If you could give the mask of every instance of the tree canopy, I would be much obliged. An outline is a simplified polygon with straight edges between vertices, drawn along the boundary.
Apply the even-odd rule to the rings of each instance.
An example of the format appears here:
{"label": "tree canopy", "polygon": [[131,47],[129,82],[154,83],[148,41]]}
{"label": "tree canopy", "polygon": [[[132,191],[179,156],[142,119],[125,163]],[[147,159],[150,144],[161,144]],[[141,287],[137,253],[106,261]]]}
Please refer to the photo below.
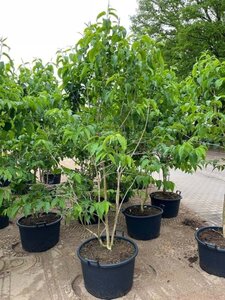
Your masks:
{"label": "tree canopy", "polygon": [[167,63],[176,67],[180,76],[185,77],[191,70],[193,65],[200,56],[203,51],[207,51],[220,59],[225,59],[225,0],[138,0],[139,7],[136,15],[132,17],[132,28],[134,32],[147,32],[150,36],[164,43],[163,51]]}

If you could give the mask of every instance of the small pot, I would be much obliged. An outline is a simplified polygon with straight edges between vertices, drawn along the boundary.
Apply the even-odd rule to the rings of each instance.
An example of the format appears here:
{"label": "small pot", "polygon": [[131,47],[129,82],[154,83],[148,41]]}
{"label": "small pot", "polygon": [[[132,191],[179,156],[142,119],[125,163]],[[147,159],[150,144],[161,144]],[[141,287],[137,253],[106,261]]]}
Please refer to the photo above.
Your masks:
{"label": "small pot", "polygon": [[44,183],[47,184],[59,184],[61,180],[61,174],[55,174],[47,173],[49,174],[44,174]]}
{"label": "small pot", "polygon": [[196,238],[198,244],[199,262],[201,268],[208,273],[211,274],[221,277],[225,277],[225,249],[222,249],[218,247],[214,244],[212,244],[202,241],[199,236],[204,231],[212,229],[216,231],[222,229],[222,227],[210,226],[209,227],[205,227],[198,229],[195,233],[195,240]]}
{"label": "small pot", "polygon": [[8,226],[9,224],[9,220],[8,216],[2,215],[0,215],[0,229],[2,229]]}
{"label": "small pot", "polygon": [[161,219],[162,213],[163,215],[163,210],[157,206],[145,205],[144,208],[152,208],[156,209],[156,213],[155,215],[143,216],[137,216],[129,214],[129,210],[136,207],[140,208],[140,205],[133,205],[135,206],[130,206],[126,208],[126,209],[122,211],[125,216],[126,220],[128,235],[133,238],[139,240],[148,240],[156,238],[160,235]]}
{"label": "small pot", "polygon": [[[163,208],[163,213],[162,218],[173,218],[177,216],[179,211],[180,201],[182,199],[180,190],[175,192],[177,193],[167,192],[168,196],[168,199],[164,198],[162,198],[160,194],[164,193],[159,191],[158,191],[150,194],[151,202],[151,204],[159,207]],[[175,194],[176,198],[175,199],[169,197],[170,194],[174,196]]]}
{"label": "small pot", "polygon": [[88,292],[94,296],[101,299],[113,299],[124,296],[131,290],[133,282],[134,267],[135,263],[135,258],[138,253],[138,248],[136,244],[132,241],[126,238],[122,237],[115,237],[118,239],[122,239],[127,241],[133,245],[135,250],[134,254],[129,258],[123,262],[112,264],[101,264],[96,261],[85,259],[79,254],[83,246],[96,238],[92,238],[88,240],[81,244],[77,251],[77,254],[81,262],[82,269],[85,287]]}
{"label": "small pot", "polygon": [[[21,241],[23,249],[29,252],[40,252],[45,251],[51,248],[57,244],[59,240],[60,230],[60,224],[62,217],[61,215],[57,220],[48,224],[42,222],[35,225],[31,225],[31,226],[21,224],[21,220],[26,218],[24,217],[20,218],[17,222],[17,224],[19,228]],[[56,213],[48,213],[51,214],[57,215]]]}

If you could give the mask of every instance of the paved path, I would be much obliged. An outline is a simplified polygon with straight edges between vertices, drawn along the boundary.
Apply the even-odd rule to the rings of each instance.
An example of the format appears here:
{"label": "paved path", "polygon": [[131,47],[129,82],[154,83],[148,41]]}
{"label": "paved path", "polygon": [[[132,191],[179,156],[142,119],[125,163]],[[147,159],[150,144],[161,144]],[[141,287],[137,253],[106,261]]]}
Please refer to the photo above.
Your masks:
{"label": "paved path", "polygon": [[[223,202],[225,191],[225,171],[221,171],[213,170],[211,166],[210,166],[205,169],[199,170],[193,174],[186,174],[180,171],[171,171],[171,180],[176,183],[176,189],[181,190],[183,198],[182,203],[190,209],[197,213],[211,225],[221,225],[222,218],[222,214]],[[210,151],[207,158],[212,159],[225,157],[225,153]]]}

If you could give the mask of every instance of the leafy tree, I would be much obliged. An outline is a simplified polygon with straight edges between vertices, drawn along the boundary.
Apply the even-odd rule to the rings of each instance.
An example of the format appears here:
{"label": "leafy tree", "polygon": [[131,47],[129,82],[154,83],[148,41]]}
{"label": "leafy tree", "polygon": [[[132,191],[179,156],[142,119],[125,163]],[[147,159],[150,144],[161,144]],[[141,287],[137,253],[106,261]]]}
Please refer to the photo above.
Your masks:
{"label": "leafy tree", "polygon": [[[80,162],[87,161],[93,166],[94,175],[97,180],[98,197],[99,203],[103,195],[104,201],[99,206],[100,219],[106,213],[103,221],[107,238],[105,245],[109,250],[113,246],[114,236],[119,212],[122,204],[120,202],[121,184],[123,176],[131,176],[132,180],[129,189],[135,181],[146,188],[153,181],[152,172],[163,170],[165,174],[163,181],[156,181],[157,185],[172,191],[175,185],[168,180],[169,168],[179,168],[188,172],[195,170],[205,155],[205,148],[199,145],[198,137],[193,138],[189,132],[186,120],[183,116],[181,87],[174,72],[166,68],[158,45],[147,35],[143,35],[136,38],[127,36],[125,29],[104,13],[98,16],[97,23],[87,27],[82,38],[71,52],[67,51],[59,53],[58,59],[60,75],[64,86],[69,82],[75,80],[74,88],[80,96],[80,103],[76,102],[77,108],[76,112],[79,119],[79,127],[68,123],[64,131],[64,142],[72,141],[75,147],[73,156],[77,157],[76,151],[82,150],[83,155],[79,156]],[[112,174],[116,181],[116,212],[114,218],[113,230],[110,230],[108,222],[108,189],[107,182]],[[75,215],[79,215],[82,211],[82,206],[75,204]],[[113,11],[109,9],[109,15]],[[73,102],[70,106],[73,110]]]}
{"label": "leafy tree", "polygon": [[224,82],[225,74],[225,62],[221,62],[215,57],[204,53],[199,60],[194,66],[191,75],[181,82],[182,87],[181,89],[183,104],[181,104],[181,109],[184,115],[187,115],[186,122],[192,136],[197,136],[205,145],[225,149],[225,80]]}
{"label": "leafy tree", "polygon": [[152,37],[164,43],[163,51],[166,60],[168,64],[177,67],[180,76],[185,77],[191,71],[192,67],[203,51],[207,51],[220,59],[225,59],[225,0],[220,0],[138,0],[139,8],[137,14],[132,17],[132,29],[136,32],[146,32]]}

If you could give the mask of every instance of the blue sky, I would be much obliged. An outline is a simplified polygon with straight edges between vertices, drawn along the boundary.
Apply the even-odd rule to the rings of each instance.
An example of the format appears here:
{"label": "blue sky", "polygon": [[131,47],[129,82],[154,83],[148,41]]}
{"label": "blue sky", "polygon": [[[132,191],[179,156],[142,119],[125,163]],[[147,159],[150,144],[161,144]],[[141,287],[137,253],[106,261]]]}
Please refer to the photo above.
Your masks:
{"label": "blue sky", "polygon": [[[79,38],[81,33],[85,27],[85,23],[94,22],[98,13],[106,9],[108,4],[108,0],[35,0],[2,0],[0,6],[1,13],[0,22],[0,37],[7,37],[7,44],[11,47],[10,54],[18,65],[22,62],[32,61],[33,58],[40,57],[46,62],[55,57],[55,53],[58,49],[65,48],[74,44]],[[130,24],[129,17],[135,13],[137,6],[136,0],[110,0],[110,6],[116,9],[121,20],[121,24],[128,29]]]}

